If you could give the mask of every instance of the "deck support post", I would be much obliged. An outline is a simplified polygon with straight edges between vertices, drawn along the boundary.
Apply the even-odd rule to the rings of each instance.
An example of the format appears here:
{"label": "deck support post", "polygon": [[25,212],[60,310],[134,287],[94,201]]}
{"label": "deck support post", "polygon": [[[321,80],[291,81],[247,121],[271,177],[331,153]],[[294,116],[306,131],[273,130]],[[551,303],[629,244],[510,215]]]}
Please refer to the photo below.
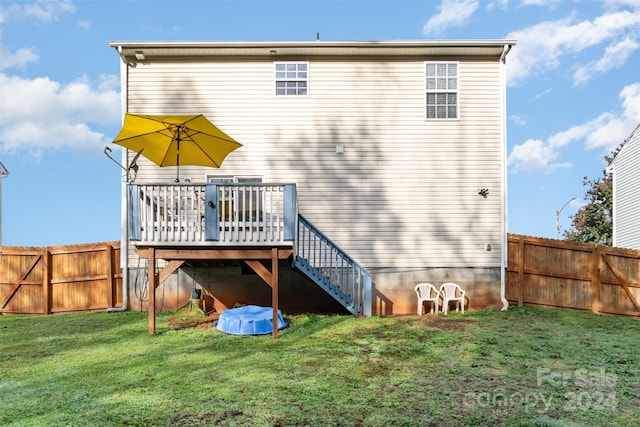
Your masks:
{"label": "deck support post", "polygon": [[272,333],[272,338],[278,338],[278,331],[279,327],[278,318],[279,303],[278,299],[279,293],[279,261],[281,257],[286,258],[291,252],[280,252],[279,248],[271,248],[271,262],[272,266],[270,271],[257,259],[248,260],[246,259],[243,261],[271,287],[272,291],[272,305],[273,313],[272,324],[273,328]]}
{"label": "deck support post", "polygon": [[279,261],[278,252],[278,248],[272,248],[272,270],[271,277],[272,299],[273,317],[272,326],[272,337],[277,339],[279,326],[278,323],[278,295],[279,293],[278,288],[279,280],[278,273]]}
{"label": "deck support post", "polygon": [[148,248],[148,296],[148,332],[150,335],[154,335],[156,330],[155,296],[155,292],[158,285],[158,278],[155,270],[156,258],[156,251],[154,247]]}

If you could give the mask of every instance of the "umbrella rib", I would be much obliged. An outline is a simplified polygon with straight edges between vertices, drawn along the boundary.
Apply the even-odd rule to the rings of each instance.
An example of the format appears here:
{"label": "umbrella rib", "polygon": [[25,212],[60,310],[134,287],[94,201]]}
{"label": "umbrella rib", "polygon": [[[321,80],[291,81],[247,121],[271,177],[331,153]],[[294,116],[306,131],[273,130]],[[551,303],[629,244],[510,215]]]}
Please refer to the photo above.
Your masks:
{"label": "umbrella rib", "polygon": [[169,146],[165,152],[163,157],[162,158],[162,162],[161,160],[160,165],[164,164],[165,161],[168,157],[170,149],[169,149],[171,145],[174,141],[176,141],[175,137],[172,137],[171,141],[169,144]]}
{"label": "umbrella rib", "polygon": [[215,135],[213,135],[209,133],[191,129],[191,133],[187,135],[190,139],[192,135],[204,135],[215,138],[219,140],[234,144],[240,145],[238,142],[233,139],[229,138],[222,137]]}
{"label": "umbrella rib", "polygon": [[[221,140],[239,145],[242,145],[238,143],[238,142],[231,138],[226,138],[218,136],[212,135],[208,133],[196,130],[190,129],[193,132],[192,135],[198,134],[202,134],[214,137]],[[202,117],[207,120],[205,116],[201,114],[199,114],[185,121],[184,124],[188,123],[198,118]]]}
{"label": "umbrella rib", "polygon": [[156,130],[144,133],[141,133],[137,134],[124,138],[114,140],[114,142],[118,141],[118,142],[122,141],[126,141],[132,139],[140,138],[142,136],[146,136],[151,135],[156,133],[160,134],[164,134],[163,133],[166,129],[164,130]]}

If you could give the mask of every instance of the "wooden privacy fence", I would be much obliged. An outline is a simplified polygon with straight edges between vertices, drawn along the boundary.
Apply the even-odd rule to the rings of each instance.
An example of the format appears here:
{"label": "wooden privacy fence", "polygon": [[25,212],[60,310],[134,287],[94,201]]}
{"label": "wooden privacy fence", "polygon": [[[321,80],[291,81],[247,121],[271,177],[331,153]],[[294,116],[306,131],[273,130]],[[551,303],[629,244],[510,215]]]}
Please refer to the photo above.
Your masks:
{"label": "wooden privacy fence", "polygon": [[507,299],[521,306],[525,304],[580,309],[612,314],[635,316],[640,316],[640,251],[575,242],[546,239],[510,234],[508,238]]}
{"label": "wooden privacy fence", "polygon": [[122,305],[122,271],[120,267],[120,242],[108,242],[92,244],[48,247],[0,247],[0,314],[44,314],[74,311],[82,311],[113,308]]}

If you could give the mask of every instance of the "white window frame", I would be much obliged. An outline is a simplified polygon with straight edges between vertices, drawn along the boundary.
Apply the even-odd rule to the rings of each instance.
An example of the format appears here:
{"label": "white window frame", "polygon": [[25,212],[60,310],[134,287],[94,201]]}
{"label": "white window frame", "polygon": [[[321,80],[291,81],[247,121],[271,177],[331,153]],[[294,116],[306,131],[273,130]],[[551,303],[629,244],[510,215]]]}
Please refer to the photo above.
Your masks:
{"label": "white window frame", "polygon": [[[254,175],[224,175],[206,174],[206,183],[228,184],[243,183],[250,183],[260,184],[265,182],[264,176]],[[238,219],[241,212],[245,207],[239,204],[231,209],[232,218]],[[260,198],[260,200],[254,198],[252,205],[255,207],[260,206],[264,206],[264,195],[256,194],[256,197]],[[226,199],[230,199],[231,195],[227,189],[224,196]],[[240,200],[237,193],[234,193],[233,199]]]}
{"label": "white window frame", "polygon": [[[309,70],[310,66],[308,61],[278,61],[274,63],[274,95],[278,97],[307,97],[309,94]],[[284,93],[279,92],[283,89],[278,87],[279,84],[285,84]],[[297,86],[300,83],[305,83],[304,89],[304,93],[302,93],[302,88]],[[299,65],[304,65],[305,70],[298,70]],[[286,70],[280,70],[278,66],[284,66]],[[294,83],[291,88],[285,86],[291,83]],[[296,69],[288,69],[294,67]]]}
{"label": "white window frame", "polygon": [[[228,184],[241,183],[264,183],[265,181],[263,176],[251,175],[224,175],[206,174],[206,183]],[[228,198],[229,194],[225,193]]]}
{"label": "white window frame", "polygon": [[226,175],[206,174],[206,183],[221,183],[225,184],[232,183],[264,183],[265,181],[263,176],[255,175]]}
{"label": "white window frame", "polygon": [[[460,72],[460,63],[457,61],[424,61],[424,68],[425,100],[424,98],[425,114],[425,120],[460,120],[460,98],[459,94]],[[455,117],[452,117],[449,110],[454,105],[449,103],[451,99],[455,99]],[[430,65],[435,66],[435,75],[430,75],[427,70]],[[438,108],[444,108],[445,113],[445,117],[438,117]],[[443,75],[438,73],[444,65],[447,72]],[[455,75],[450,75],[451,66],[455,66]],[[434,116],[430,115],[430,107],[435,107]],[[435,103],[429,103],[431,95],[435,96]]]}

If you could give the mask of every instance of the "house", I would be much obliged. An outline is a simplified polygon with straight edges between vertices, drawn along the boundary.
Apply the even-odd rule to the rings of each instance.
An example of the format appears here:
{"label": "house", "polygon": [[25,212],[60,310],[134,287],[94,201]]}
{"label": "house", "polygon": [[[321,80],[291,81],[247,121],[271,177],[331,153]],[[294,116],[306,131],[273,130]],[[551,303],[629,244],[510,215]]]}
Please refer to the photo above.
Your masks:
{"label": "house", "polygon": [[607,168],[607,172],[612,174],[613,206],[613,246],[618,247],[640,250],[640,193],[640,175],[638,171],[640,167],[640,124],[638,124],[625,141],[623,145],[611,161]]}
{"label": "house", "polygon": [[[269,183],[294,184],[288,195],[295,195],[295,212],[302,216],[296,225],[298,235],[284,243],[295,245],[296,269],[272,259],[279,265],[280,305],[289,312],[299,309],[334,311],[332,291],[353,302],[354,294],[364,294],[362,305],[354,315],[415,313],[416,300],[415,283],[455,281],[466,290],[469,309],[508,305],[504,296],[507,222],[505,62],[514,40],[473,40],[445,41],[423,40],[415,41],[185,42],[110,42],[120,57],[124,112],[155,115],[202,114],[244,146],[230,154],[219,169],[180,166],[183,185],[216,185],[214,192],[216,233],[232,229],[233,225],[222,225],[224,212],[238,209],[240,200],[223,206],[220,199],[244,190],[255,203]],[[217,309],[257,300],[269,302],[270,293],[258,277],[246,264],[198,259],[175,270],[176,289],[164,294],[180,294],[197,284],[212,294]],[[150,201],[143,193],[158,193],[146,184],[175,181],[175,167],[160,168],[140,157],[134,196],[123,183],[123,206],[129,198],[148,208],[167,202],[163,195]],[[141,261],[172,263],[147,257],[140,249],[163,246],[132,240],[127,231],[132,210],[123,209],[123,246],[129,273],[125,276],[133,305]],[[333,277],[358,276],[345,287],[335,287]],[[324,271],[338,264],[357,266],[356,272],[340,269],[326,275]],[[301,229],[313,236],[313,242],[302,244]],[[203,249],[206,245],[184,241],[180,246]],[[123,163],[128,164],[135,152],[124,152]],[[164,211],[159,208],[147,217],[161,217]],[[159,230],[163,226],[149,225],[145,229]],[[306,271],[321,260],[325,265]],[[246,189],[256,184],[256,194]],[[333,252],[345,254],[334,260]]]}

